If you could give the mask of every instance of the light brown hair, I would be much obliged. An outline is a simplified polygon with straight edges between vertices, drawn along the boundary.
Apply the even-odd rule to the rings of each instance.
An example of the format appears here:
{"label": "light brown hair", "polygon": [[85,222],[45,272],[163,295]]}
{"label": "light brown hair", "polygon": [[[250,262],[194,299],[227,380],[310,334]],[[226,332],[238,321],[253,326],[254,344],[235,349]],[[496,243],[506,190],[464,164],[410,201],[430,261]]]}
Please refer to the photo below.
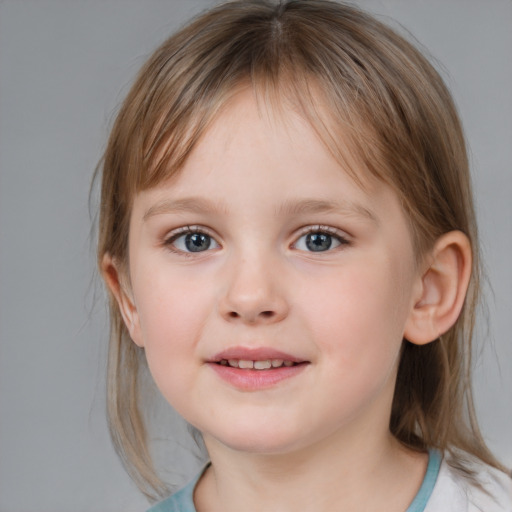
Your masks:
{"label": "light brown hair", "polygon": [[[441,234],[458,229],[470,237],[473,253],[473,273],[463,311],[452,329],[426,346],[417,346],[404,339],[389,427],[396,438],[412,449],[462,450],[494,466],[501,467],[485,445],[477,425],[471,391],[471,345],[480,279],[477,234],[464,136],[452,98],[437,71],[411,44],[378,20],[353,6],[323,0],[257,1],[229,2],[206,12],[161,45],[142,68],[115,121],[102,164],[102,182],[98,254],[99,264],[108,252],[121,267],[128,265],[128,228],[134,194],[154,186],[180,170],[194,146],[219,111],[240,87],[253,87],[261,101],[291,103],[307,117],[325,144],[357,181],[361,178],[345,157],[349,146],[369,173],[393,187],[408,218],[419,260]],[[115,300],[110,296],[111,327],[108,370],[108,416],[113,441],[130,474],[146,494],[160,496],[166,492],[152,465],[139,396],[140,379],[146,364],[143,351],[130,340]],[[337,134],[344,133],[343,146]]]}

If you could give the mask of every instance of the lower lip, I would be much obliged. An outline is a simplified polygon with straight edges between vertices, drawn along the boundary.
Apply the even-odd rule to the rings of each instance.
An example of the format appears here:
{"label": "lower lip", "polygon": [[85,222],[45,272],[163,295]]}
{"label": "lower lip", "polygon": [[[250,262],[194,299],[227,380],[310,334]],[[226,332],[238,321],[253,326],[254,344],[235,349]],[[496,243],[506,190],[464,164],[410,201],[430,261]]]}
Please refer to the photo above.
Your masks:
{"label": "lower lip", "polygon": [[220,378],[237,388],[246,391],[254,391],[272,388],[282,381],[289,379],[301,373],[308,365],[306,362],[289,367],[284,366],[267,370],[241,369],[215,363],[207,363],[217,374]]}

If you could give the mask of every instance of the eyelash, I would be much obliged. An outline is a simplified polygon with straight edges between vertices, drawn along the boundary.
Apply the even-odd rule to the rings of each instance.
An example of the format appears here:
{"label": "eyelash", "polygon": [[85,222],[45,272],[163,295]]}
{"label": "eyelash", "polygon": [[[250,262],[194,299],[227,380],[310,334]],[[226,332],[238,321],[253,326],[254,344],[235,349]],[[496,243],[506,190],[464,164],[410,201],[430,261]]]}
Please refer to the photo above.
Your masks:
{"label": "eyelash", "polygon": [[[192,235],[196,234],[205,235],[209,237],[215,244],[219,245],[214,235],[210,231],[210,230],[202,226],[184,226],[173,231],[170,235],[166,237],[163,244],[166,248],[172,252],[180,255],[186,257],[193,257],[195,252],[189,251],[185,251],[177,248],[174,244],[179,238],[188,235]],[[200,252],[207,252],[205,251],[197,251]]]}
{"label": "eyelash", "polygon": [[[179,249],[174,245],[179,238],[188,235],[192,235],[196,234],[208,236],[210,240],[220,247],[220,245],[216,240],[214,235],[206,228],[202,226],[185,226],[177,229],[165,238],[163,245],[172,252],[187,257],[194,257],[194,251],[187,251]],[[327,235],[337,241],[338,246],[322,251],[317,252],[331,252],[340,247],[349,245],[352,243],[335,228],[323,225],[313,225],[301,229],[299,234],[291,246],[291,248],[295,248],[301,239],[309,234]],[[204,251],[196,251],[199,253],[208,251],[209,247]],[[314,252],[316,251],[303,251],[306,252]]]}
{"label": "eyelash", "polygon": [[[315,225],[311,226],[308,226],[302,229],[299,235],[296,240],[292,245],[292,247],[297,245],[300,239],[309,234],[322,234],[327,235],[331,237],[336,240],[339,244],[338,246],[332,249],[328,249],[327,251],[318,251],[321,252],[331,252],[334,250],[343,246],[347,246],[351,244],[351,242],[346,235],[342,234],[338,229],[328,226],[324,225]],[[315,252],[313,251],[307,251],[310,252]]]}

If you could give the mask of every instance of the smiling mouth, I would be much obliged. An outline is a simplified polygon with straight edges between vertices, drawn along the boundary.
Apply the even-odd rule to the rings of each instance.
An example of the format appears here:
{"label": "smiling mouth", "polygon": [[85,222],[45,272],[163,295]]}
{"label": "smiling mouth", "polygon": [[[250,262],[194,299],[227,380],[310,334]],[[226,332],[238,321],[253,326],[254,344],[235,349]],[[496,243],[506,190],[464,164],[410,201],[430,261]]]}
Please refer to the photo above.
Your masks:
{"label": "smiling mouth", "polygon": [[233,387],[244,392],[255,392],[261,390],[270,389],[289,379],[295,378],[302,373],[311,362],[287,353],[266,347],[253,348],[241,347],[232,347],[219,353],[207,362],[219,377]]}
{"label": "smiling mouth", "polygon": [[293,367],[303,363],[299,363],[289,360],[277,359],[255,360],[231,359],[221,359],[217,364],[234,368],[254,370],[269,370],[284,367]]}

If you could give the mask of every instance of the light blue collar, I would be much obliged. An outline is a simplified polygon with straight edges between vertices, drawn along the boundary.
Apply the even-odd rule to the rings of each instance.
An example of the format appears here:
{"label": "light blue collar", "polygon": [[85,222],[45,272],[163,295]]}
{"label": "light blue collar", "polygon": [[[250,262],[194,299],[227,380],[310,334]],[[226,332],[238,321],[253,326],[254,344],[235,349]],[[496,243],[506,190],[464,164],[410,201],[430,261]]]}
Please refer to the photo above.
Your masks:
{"label": "light blue collar", "polygon": [[436,483],[442,459],[440,452],[436,450],[429,450],[429,460],[426,473],[424,479],[420,488],[412,503],[408,508],[406,512],[423,512],[431,496]]}
{"label": "light blue collar", "polygon": [[[406,512],[423,512],[432,493],[437,479],[442,459],[441,453],[436,450],[429,450],[429,460],[425,476],[419,491]],[[183,488],[175,494],[151,508],[147,512],[196,512],[193,500],[193,496],[195,487],[200,478],[209,465],[209,463],[196,477]]]}

